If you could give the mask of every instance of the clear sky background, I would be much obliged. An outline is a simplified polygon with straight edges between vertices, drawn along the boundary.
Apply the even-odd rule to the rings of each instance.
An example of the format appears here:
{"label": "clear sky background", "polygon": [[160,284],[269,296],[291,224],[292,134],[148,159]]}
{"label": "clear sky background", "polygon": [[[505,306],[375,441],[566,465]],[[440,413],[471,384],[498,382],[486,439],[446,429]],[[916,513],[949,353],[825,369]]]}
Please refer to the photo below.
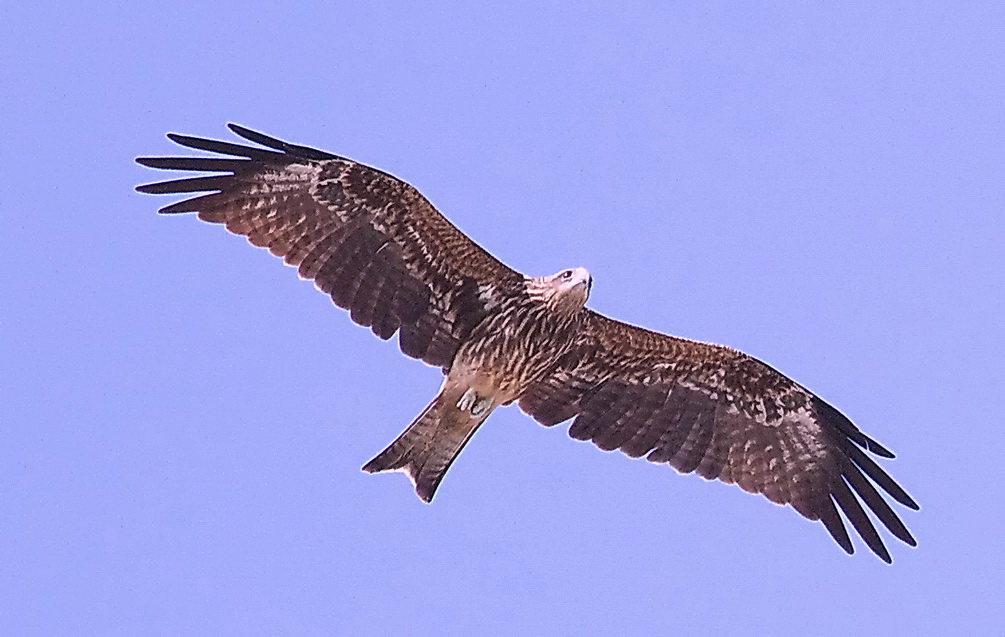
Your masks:
{"label": "clear sky background", "polygon": [[[1003,633],[1003,324],[1005,260],[1005,11],[1000,3],[775,3],[508,4],[491,10],[462,3],[359,5],[363,3],[43,3],[6,3],[0,14],[0,619],[0,634],[200,635],[981,634]],[[402,430],[437,390],[441,375],[373,337],[271,255],[192,217],[160,217],[153,212],[170,201],[132,191],[158,175],[133,163],[134,156],[176,153],[165,131],[226,138],[228,120],[366,162],[409,180],[463,230],[516,269],[538,275],[581,264],[594,273],[593,309],[676,335],[725,343],[757,356],[813,389],[899,455],[885,466],[923,506],[917,513],[897,508],[920,543],[914,550],[885,535],[895,563],[885,566],[862,546],[849,558],[818,525],[758,497],[568,439],[563,426],[545,430],[513,407],[495,413],[452,468],[431,507],[420,503],[402,475],[364,475],[359,468]]]}

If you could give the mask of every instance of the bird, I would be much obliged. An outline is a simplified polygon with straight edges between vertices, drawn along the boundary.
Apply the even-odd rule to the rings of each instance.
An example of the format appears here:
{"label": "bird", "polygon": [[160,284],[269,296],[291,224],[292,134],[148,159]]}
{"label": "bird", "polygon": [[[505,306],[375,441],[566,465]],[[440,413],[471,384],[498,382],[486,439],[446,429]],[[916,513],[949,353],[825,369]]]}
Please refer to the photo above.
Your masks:
{"label": "bird", "polygon": [[169,140],[212,156],[137,157],[137,163],[153,169],[196,172],[200,175],[136,186],[138,192],[188,196],[159,210],[163,214],[196,213],[200,220],[215,223],[280,257],[348,313],[352,320],[386,341],[397,333],[401,352],[443,371],[441,390],[398,438],[361,468],[368,473],[403,471],[422,501],[431,502],[446,472],[481,425],[497,407],[514,404],[546,428],[571,420],[567,434],[603,449],[670,466],[678,472],[735,485],[821,523],[844,552],[855,553],[842,514],[873,553],[889,564],[892,557],[865,508],[896,538],[910,546],[918,544],[886,498],[915,511],[920,506],[871,456],[892,460],[894,454],[817,395],[761,361],[729,347],[662,334],[607,317],[586,307],[594,281],[586,268],[573,266],[548,276],[527,276],[503,264],[455,227],[415,188],[391,174],[331,153],[283,141],[232,123],[227,126],[244,144],[169,133]]}

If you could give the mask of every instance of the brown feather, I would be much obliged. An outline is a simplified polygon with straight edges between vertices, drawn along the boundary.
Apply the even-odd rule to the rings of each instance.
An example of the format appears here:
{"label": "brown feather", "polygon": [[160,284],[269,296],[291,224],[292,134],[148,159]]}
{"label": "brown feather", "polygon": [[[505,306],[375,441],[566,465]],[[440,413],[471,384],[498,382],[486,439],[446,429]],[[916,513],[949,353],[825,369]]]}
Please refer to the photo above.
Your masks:
{"label": "brown feather", "polygon": [[532,384],[520,398],[520,406],[543,424],[551,426],[563,418],[575,418],[568,432],[574,438],[592,441],[604,450],[619,448],[627,455],[670,464],[681,473],[695,472],[707,479],[719,479],[780,504],[789,504],[807,518],[821,521],[835,540],[848,552],[854,550],[834,505],[835,501],[871,550],[884,560],[890,560],[888,551],[859,502],[859,497],[895,537],[914,546],[914,538],[865,475],[901,504],[914,509],[918,505],[862,449],[892,458],[892,453],[862,433],[838,411],[767,365],[734,350],[659,334],[588,312],[588,320],[571,353],[547,376]]}
{"label": "brown feather", "polygon": [[[381,171],[320,151],[288,143],[233,125],[232,131],[267,149],[173,134],[168,137],[181,145],[232,157],[166,157],[137,159],[143,165],[172,170],[202,170],[232,174],[193,177],[139,186],[140,192],[179,193],[218,190],[161,208],[164,213],[197,212],[203,220],[225,224],[229,231],[247,236],[254,245],[268,248],[333,297],[334,303],[349,310],[356,321],[370,326],[379,337],[388,338],[397,330],[402,351],[437,366],[447,365],[482,310],[483,299],[469,295],[459,307],[429,302],[431,298],[447,298],[453,291],[476,281],[490,285],[501,295],[522,289],[523,277],[499,262],[460,232],[409,185]],[[387,255],[377,264],[374,255],[385,244]]]}

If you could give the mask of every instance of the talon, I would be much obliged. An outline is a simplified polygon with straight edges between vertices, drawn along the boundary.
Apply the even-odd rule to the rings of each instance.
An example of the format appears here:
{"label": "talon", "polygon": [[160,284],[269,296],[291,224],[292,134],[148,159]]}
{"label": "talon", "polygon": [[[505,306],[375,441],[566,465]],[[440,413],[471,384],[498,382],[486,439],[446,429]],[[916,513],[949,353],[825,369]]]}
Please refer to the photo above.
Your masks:
{"label": "talon", "polygon": [[471,408],[471,414],[476,417],[480,416],[486,412],[489,408],[491,404],[491,400],[487,398],[482,398],[477,400]]}
{"label": "talon", "polygon": [[469,388],[463,394],[457,404],[457,407],[463,411],[469,411],[478,399],[473,389]]}

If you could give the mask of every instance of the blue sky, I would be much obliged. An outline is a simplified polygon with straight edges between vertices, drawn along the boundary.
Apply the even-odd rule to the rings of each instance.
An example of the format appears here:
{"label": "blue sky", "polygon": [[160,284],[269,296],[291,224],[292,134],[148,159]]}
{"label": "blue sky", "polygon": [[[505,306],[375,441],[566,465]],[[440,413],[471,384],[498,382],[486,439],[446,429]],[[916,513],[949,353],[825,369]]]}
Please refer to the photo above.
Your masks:
{"label": "blue sky", "polygon": [[[409,5],[178,3],[80,6],[43,2],[0,9],[6,35],[0,44],[0,255],[0,631],[4,634],[482,634],[1002,634],[1002,426],[1005,205],[1005,13],[997,2],[782,6],[762,3],[601,5],[534,3],[472,9],[470,3]],[[845,556],[820,526],[739,490],[592,448],[509,408],[496,412],[453,466],[431,507],[420,503],[400,474],[367,476],[359,468],[398,434],[436,392],[441,376],[374,337],[267,253],[193,218],[154,215],[167,200],[136,194],[132,187],[158,177],[132,158],[173,153],[165,131],[223,138],[229,121],[370,163],[410,181],[464,231],[516,269],[538,275],[581,264],[594,273],[592,308],[653,329],[727,344],[757,356],[814,390],[899,455],[885,466],[923,507],[899,512],[920,543],[913,550],[886,536],[895,562],[887,567],[859,543],[856,556]]]}

